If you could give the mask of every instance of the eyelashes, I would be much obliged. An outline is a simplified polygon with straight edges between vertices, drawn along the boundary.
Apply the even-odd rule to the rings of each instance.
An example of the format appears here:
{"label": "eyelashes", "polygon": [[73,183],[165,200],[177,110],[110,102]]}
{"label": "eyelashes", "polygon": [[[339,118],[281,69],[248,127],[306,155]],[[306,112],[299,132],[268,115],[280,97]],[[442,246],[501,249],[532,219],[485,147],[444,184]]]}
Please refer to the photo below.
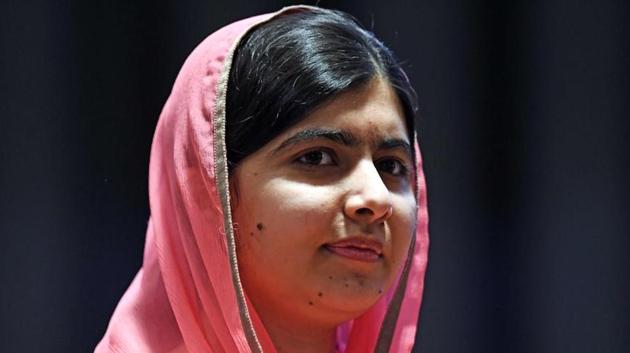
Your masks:
{"label": "eyelashes", "polygon": [[318,166],[335,165],[337,164],[333,157],[332,152],[321,149],[314,150],[308,151],[298,157],[295,161],[297,163],[309,166]]}
{"label": "eyelashes", "polygon": [[386,158],[388,159],[381,160],[376,163],[377,168],[379,171],[383,171],[390,174],[394,176],[405,177],[409,174],[409,169],[400,161],[396,159],[390,158]]}
{"label": "eyelashes", "polygon": [[[292,161],[299,166],[311,169],[320,168],[331,167],[339,165],[338,158],[333,151],[323,148],[308,150],[300,155]],[[379,172],[388,174],[395,177],[405,177],[409,175],[409,169],[404,162],[395,157],[385,157],[378,160],[374,163]]]}

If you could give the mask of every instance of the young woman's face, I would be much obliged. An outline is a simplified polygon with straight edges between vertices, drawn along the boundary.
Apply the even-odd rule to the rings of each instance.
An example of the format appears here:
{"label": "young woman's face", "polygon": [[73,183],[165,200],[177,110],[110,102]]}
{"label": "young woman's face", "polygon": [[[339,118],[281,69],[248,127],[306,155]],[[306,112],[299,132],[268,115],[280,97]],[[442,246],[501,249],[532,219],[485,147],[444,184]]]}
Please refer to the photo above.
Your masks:
{"label": "young woman's face", "polygon": [[395,94],[389,85],[381,80],[374,80],[364,87],[338,96],[246,158],[235,170],[233,180],[237,195],[233,199],[233,215],[236,231],[239,268],[246,293],[262,317],[276,316],[291,321],[306,319],[327,324],[356,317],[374,304],[393,283],[406,257],[416,219],[416,203],[414,195],[413,144],[405,127],[403,111]]}

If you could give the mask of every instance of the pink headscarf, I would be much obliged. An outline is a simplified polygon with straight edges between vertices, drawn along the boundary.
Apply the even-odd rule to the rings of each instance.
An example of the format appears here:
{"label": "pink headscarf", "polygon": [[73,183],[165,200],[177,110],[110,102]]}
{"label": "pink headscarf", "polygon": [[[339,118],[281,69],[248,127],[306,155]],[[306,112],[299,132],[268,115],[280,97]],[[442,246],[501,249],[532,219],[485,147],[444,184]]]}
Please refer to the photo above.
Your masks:
{"label": "pink headscarf", "polygon": [[[184,353],[276,353],[275,349],[262,323],[246,297],[239,276],[230,206],[225,143],[225,120],[226,90],[234,49],[249,30],[286,12],[309,11],[307,6],[286,7],[275,13],[253,17],[230,24],[207,37],[192,53],[183,65],[160,117],[153,140],[149,176],[149,189],[151,216],[147,231],[143,265],[116,308],[104,337],[96,348],[95,353]],[[424,284],[428,247],[428,220],[425,184],[420,153],[416,142],[418,197],[418,217],[417,228],[407,261],[397,283],[365,314],[340,326],[337,331],[337,345],[344,353],[410,353],[413,346]]]}

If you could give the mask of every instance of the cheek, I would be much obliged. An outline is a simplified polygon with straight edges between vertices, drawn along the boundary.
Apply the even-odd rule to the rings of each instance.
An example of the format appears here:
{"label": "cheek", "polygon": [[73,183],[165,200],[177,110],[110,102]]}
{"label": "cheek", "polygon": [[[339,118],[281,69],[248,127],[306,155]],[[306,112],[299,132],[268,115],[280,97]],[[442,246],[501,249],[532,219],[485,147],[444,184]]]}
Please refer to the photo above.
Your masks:
{"label": "cheek", "polygon": [[395,215],[392,219],[391,225],[392,235],[392,241],[393,261],[396,267],[400,267],[406,258],[411,242],[415,228],[417,215],[416,214],[416,202],[414,197],[402,197],[396,201],[399,206],[396,208]]}
{"label": "cheek", "polygon": [[240,202],[234,213],[234,220],[238,223],[239,233],[244,243],[243,247],[256,247],[265,252],[282,252],[298,245],[315,244],[321,242],[324,237],[328,236],[336,216],[333,192],[325,188],[277,179],[259,184],[252,183],[244,187],[240,194]]}
{"label": "cheek", "polygon": [[336,215],[332,193],[321,188],[278,180],[271,180],[262,185],[251,184],[240,190],[240,203],[234,211],[233,217],[238,224],[238,244],[237,248],[239,263],[247,288],[252,291],[282,293],[294,291],[295,287],[310,288],[306,283],[313,280],[313,268],[317,268],[318,253],[322,243],[329,241],[334,234]]}
{"label": "cheek", "polygon": [[258,204],[258,212],[267,214],[274,219],[286,224],[298,223],[302,225],[307,225],[318,224],[332,212],[334,212],[335,196],[333,192],[329,188],[282,180],[273,180],[259,190],[259,198],[251,201]]}

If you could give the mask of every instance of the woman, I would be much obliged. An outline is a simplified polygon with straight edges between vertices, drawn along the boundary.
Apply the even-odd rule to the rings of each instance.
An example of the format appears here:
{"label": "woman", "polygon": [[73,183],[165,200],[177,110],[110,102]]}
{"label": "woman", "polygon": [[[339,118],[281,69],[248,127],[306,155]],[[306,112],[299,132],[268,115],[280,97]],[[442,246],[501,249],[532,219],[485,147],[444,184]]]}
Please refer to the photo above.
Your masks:
{"label": "woman", "polygon": [[298,6],[233,23],[210,35],[192,53],[183,66],[158,123],[152,149],[149,180],[151,210],[143,266],[119,304],[96,352],[348,352],[411,352],[421,299],[428,246],[426,195],[419,154],[413,132],[414,95],[408,80],[388,50],[350,17],[342,13],[312,7]]}

